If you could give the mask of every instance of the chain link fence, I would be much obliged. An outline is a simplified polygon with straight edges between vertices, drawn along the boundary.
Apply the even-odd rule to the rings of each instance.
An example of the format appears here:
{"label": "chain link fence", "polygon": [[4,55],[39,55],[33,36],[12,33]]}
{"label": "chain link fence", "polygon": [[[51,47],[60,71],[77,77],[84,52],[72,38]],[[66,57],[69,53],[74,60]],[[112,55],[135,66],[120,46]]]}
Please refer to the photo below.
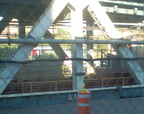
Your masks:
{"label": "chain link fence", "polygon": [[[47,7],[50,8],[56,0],[30,0],[32,1],[24,0],[10,0],[4,1],[0,0],[0,40],[2,41],[6,40],[5,44],[0,41],[0,94],[0,114],[18,114],[16,113],[25,114],[77,114],[77,104],[78,96],[76,91],[73,90],[74,75],[73,62],[83,61],[84,82],[87,90],[91,91],[91,98],[90,109],[92,114],[144,114],[143,105],[144,98],[143,97],[143,87],[136,89],[139,85],[136,74],[141,76],[141,74],[144,69],[143,61],[144,61],[144,44],[117,44],[117,46],[125,45],[134,56],[130,58],[123,58],[120,53],[117,53],[110,44],[95,44],[83,43],[83,58],[72,58],[73,53],[72,48],[73,44],[69,43],[49,43],[45,44],[19,42],[21,40],[40,40],[32,35],[35,34],[39,37],[40,29],[41,28],[43,32],[46,25],[42,23],[38,26],[39,31],[36,33],[34,28],[38,25],[40,20],[44,16],[43,12],[48,10]],[[42,35],[42,39],[50,39],[63,41],[67,39],[72,39],[71,31],[70,10],[68,4],[62,11],[52,22],[45,34]],[[103,32],[99,30],[88,12],[85,8],[83,14],[84,22],[83,32],[84,40],[102,40],[107,41]],[[122,34],[131,34],[123,37],[125,41],[134,41],[132,40],[143,41],[143,26],[135,26],[134,29],[127,27],[127,29],[122,28],[117,30]],[[139,65],[132,68],[138,71],[136,72],[132,70],[129,63],[136,63]],[[13,39],[19,41],[17,42],[12,42]],[[51,19],[47,20],[51,22]],[[42,17],[38,18],[42,15]],[[74,93],[70,92],[74,91]]]}
{"label": "chain link fence", "polygon": [[[28,93],[38,92],[57,91],[68,90],[72,90],[72,62],[75,61],[80,61],[77,59],[71,58],[63,60],[61,59],[45,59],[46,52],[47,53],[53,53],[53,51],[51,50],[40,50],[43,51],[44,56],[40,55],[36,55],[36,53],[39,53],[39,49],[38,51],[33,50],[35,51],[32,51],[29,57],[31,59],[24,62],[16,61],[20,62],[18,63],[15,61],[11,61],[12,62],[11,64],[21,64],[21,68],[19,70],[15,75],[3,93],[4,94]],[[136,61],[134,60],[138,61],[142,68],[143,68],[143,58],[141,57],[134,58],[130,59],[130,58],[126,59],[117,57],[117,55],[112,55],[108,53],[104,53],[107,55],[101,58],[85,59],[84,57],[83,62],[84,71],[85,73],[84,80],[87,88],[92,88],[113,87],[122,86],[133,85],[137,85],[134,78],[133,77],[134,73],[131,71],[126,63],[127,60]],[[1,70],[7,61],[7,63],[11,62],[7,60],[5,60],[1,60]],[[99,55],[101,55],[105,52],[103,51],[95,50],[94,53],[102,53]],[[47,57],[51,57],[48,54]],[[57,62],[57,64],[54,63]],[[55,56],[54,54],[53,57]]]}

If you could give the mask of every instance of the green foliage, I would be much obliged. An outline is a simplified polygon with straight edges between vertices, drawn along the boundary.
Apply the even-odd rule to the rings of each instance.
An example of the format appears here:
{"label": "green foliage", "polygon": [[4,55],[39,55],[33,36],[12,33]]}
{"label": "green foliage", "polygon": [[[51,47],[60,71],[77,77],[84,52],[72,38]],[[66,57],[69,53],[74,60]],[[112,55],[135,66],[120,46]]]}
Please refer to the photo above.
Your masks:
{"label": "green foliage", "polygon": [[[96,49],[101,50],[106,50],[108,48],[108,44],[95,44]],[[98,40],[107,40],[107,38],[105,38],[103,34],[101,35],[97,38],[95,39]]]}
{"label": "green foliage", "polygon": [[[9,60],[9,59],[14,51],[18,48],[15,47],[0,47],[0,60]],[[36,59],[34,60],[39,59],[58,59],[58,56],[53,53],[48,53],[50,54],[46,53],[44,53],[40,55],[33,56],[32,59]],[[29,59],[28,58],[28,60],[29,60]]]}
{"label": "green foliage", "polygon": [[13,52],[17,49],[15,48],[11,47],[13,48],[9,47],[0,47],[0,60],[8,60]]}
{"label": "green foliage", "polygon": [[56,38],[61,39],[71,39],[71,36],[69,31],[62,29],[58,29],[56,34]]}
{"label": "green foliage", "polygon": [[100,50],[106,50],[108,46],[106,45],[108,44],[97,44],[97,49]]}
{"label": "green foliage", "polygon": [[52,54],[45,53],[41,55],[32,56],[34,57],[32,58],[36,60],[39,59],[58,59],[58,55],[57,57],[56,55],[51,53]]}
{"label": "green foliage", "polygon": [[58,29],[57,32],[58,35],[68,35],[71,34],[67,31],[63,29]]}

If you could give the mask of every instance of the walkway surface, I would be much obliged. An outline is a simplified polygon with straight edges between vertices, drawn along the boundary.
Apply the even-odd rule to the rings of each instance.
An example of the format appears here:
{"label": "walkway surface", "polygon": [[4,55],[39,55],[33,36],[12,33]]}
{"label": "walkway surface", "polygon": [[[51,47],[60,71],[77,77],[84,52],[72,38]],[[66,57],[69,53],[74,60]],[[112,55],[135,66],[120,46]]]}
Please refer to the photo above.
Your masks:
{"label": "walkway surface", "polygon": [[[124,99],[108,100],[99,101],[91,102],[91,110],[92,114],[144,114],[144,97],[141,97],[137,98],[128,98]],[[77,114],[77,104],[75,103],[71,103],[67,104],[61,104],[48,106],[34,107],[30,108],[8,109],[4,109],[0,110],[0,114]]]}

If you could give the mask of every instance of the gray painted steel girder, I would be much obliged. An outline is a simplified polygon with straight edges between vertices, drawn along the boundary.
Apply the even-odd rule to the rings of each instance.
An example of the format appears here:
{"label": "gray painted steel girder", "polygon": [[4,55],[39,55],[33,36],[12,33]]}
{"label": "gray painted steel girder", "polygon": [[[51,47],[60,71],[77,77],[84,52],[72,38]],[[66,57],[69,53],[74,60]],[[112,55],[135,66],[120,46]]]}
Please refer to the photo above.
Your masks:
{"label": "gray painted steel girder", "polygon": [[[68,0],[63,0],[61,4],[61,0],[55,0],[53,4],[49,6],[37,22],[30,32],[27,36],[26,38],[30,38],[41,39],[47,30],[57,17],[68,2]],[[16,64],[6,64],[4,68],[1,70],[0,75],[0,95],[6,87],[14,76],[20,67],[20,65]],[[11,60],[15,60],[17,61],[21,60],[21,61],[25,60],[28,56],[30,52],[34,47],[36,45],[27,44],[22,44],[11,58]],[[140,67],[136,67],[138,68],[137,71],[141,71],[142,73],[141,75],[138,75],[136,71],[134,70],[134,66],[139,64],[135,63],[137,62],[131,63],[133,62],[129,62],[129,63],[131,67],[135,73],[136,77],[135,78],[142,84],[144,83],[142,75],[143,75],[143,71],[142,71]],[[106,13],[102,10],[102,11],[100,10],[101,8],[100,4],[96,1],[89,0],[89,3],[92,8],[97,10],[97,8],[96,6],[98,6],[98,11]],[[123,46],[119,48],[117,47],[120,52],[122,52],[123,56],[126,57],[131,57],[131,53],[130,55],[129,51],[123,51],[125,50],[125,46],[124,48]],[[129,53],[128,56],[124,55],[128,52]],[[113,26],[111,22],[110,23],[110,27]],[[106,19],[106,20],[108,19],[109,20],[108,16]],[[119,38],[119,35],[115,35],[118,36]],[[112,37],[115,38],[117,37]],[[94,6],[92,6],[93,4]]]}
{"label": "gray painted steel girder", "polygon": [[[49,6],[48,7],[39,19],[30,32],[26,37],[28,40],[28,38],[41,39],[44,35],[47,30],[50,26],[55,20],[63,9],[67,4],[68,2],[67,0],[63,0],[63,3],[61,3],[61,0],[56,0]],[[18,64],[6,64],[4,68],[0,71],[0,94],[2,94],[2,93],[6,87],[12,79],[20,67],[20,65]],[[26,60],[28,56],[31,51],[35,46],[36,45],[30,45],[32,44],[26,45],[28,44],[24,44],[22,45],[21,45],[11,58],[11,60],[19,60],[17,61],[22,60],[20,61]]]}
{"label": "gray painted steel girder", "polygon": [[[98,19],[100,24],[104,29],[106,33],[107,35],[108,33],[109,38],[115,39],[116,37],[118,41],[119,39],[120,41],[121,37],[120,34],[118,32],[107,15],[104,10],[101,6],[99,2],[98,1],[94,1],[93,4],[91,1],[90,5],[89,5],[92,10],[92,11],[95,15],[97,19]],[[139,62],[132,60],[134,61],[127,61],[128,65],[129,65],[130,69],[134,75],[132,75],[135,80],[138,84],[144,84],[144,73],[142,69],[138,63]],[[125,58],[134,58],[134,56],[131,52],[127,47],[126,45],[116,45],[114,44],[112,45],[117,52],[121,57],[121,55]]]}
{"label": "gray painted steel girder", "polygon": [[86,39],[73,40],[57,39],[40,39],[36,40],[32,39],[11,39],[10,41],[7,39],[0,39],[0,44],[5,43],[13,44],[14,43],[30,44],[36,44],[40,43],[47,44],[139,44],[144,45],[144,41],[135,41],[119,40],[84,40]]}

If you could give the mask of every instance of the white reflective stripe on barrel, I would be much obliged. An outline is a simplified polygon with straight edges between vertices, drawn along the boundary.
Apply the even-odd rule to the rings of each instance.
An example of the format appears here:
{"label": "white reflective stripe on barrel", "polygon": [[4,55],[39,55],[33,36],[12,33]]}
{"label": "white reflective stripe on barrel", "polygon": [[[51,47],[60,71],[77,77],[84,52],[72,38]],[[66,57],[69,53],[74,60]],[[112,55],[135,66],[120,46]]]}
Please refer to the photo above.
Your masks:
{"label": "white reflective stripe on barrel", "polygon": [[78,97],[83,98],[89,98],[90,96],[90,94],[86,95],[84,95],[78,94]]}
{"label": "white reflective stripe on barrel", "polygon": [[78,103],[78,107],[79,106],[83,107],[90,106],[90,103]]}

